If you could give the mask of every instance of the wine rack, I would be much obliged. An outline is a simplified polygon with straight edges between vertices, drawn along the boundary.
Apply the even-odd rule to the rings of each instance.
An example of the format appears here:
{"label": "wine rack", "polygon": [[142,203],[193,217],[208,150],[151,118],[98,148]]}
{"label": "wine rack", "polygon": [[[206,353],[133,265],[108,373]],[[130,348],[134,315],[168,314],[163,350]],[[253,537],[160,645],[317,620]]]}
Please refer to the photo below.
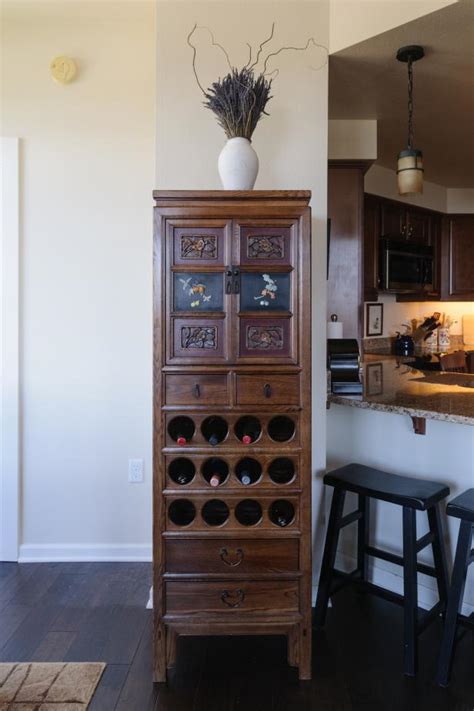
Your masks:
{"label": "wine rack", "polygon": [[289,663],[297,668],[301,680],[311,677],[311,424],[310,323],[310,193],[302,191],[202,192],[155,191],[154,254],[154,681],[164,681],[176,658],[176,642],[178,635],[287,635]]}

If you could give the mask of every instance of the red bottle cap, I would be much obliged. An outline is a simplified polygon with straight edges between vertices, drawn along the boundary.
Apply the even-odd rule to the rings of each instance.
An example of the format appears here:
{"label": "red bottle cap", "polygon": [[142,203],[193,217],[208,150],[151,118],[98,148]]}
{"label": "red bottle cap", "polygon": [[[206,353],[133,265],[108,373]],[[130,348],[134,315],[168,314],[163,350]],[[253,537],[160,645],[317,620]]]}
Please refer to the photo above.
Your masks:
{"label": "red bottle cap", "polygon": [[252,442],[252,437],[249,435],[244,435],[242,438],[242,442],[245,444],[251,444]]}
{"label": "red bottle cap", "polygon": [[177,439],[177,444],[181,446],[187,445],[186,444],[186,438],[182,436],[179,436]]}
{"label": "red bottle cap", "polygon": [[217,474],[213,474],[210,479],[209,482],[211,486],[215,487],[219,486],[220,482],[220,476]]}

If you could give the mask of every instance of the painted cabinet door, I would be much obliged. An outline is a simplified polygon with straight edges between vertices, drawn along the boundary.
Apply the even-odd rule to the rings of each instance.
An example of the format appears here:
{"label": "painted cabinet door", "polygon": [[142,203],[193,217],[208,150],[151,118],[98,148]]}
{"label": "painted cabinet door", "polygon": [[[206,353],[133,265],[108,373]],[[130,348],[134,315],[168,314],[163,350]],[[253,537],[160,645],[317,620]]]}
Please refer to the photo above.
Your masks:
{"label": "painted cabinet door", "polygon": [[233,244],[234,248],[233,263],[238,265],[239,285],[234,305],[236,324],[234,330],[235,337],[233,348],[237,362],[258,362],[265,358],[275,358],[276,362],[294,363],[297,359],[294,321],[297,317],[298,287],[296,272],[298,233],[298,222],[294,220],[275,219],[259,220],[235,220],[233,228],[234,235]]}
{"label": "painted cabinet door", "polygon": [[166,221],[166,313],[168,334],[166,359],[169,364],[223,363],[231,359],[230,346],[231,297],[227,273],[230,261],[231,221],[214,219],[171,219]]}

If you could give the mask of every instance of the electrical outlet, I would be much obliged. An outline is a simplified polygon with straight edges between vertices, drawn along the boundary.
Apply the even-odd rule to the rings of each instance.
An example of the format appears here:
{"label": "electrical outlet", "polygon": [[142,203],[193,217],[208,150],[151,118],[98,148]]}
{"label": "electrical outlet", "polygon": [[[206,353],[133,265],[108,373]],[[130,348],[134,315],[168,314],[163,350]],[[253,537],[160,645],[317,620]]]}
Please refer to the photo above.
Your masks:
{"label": "electrical outlet", "polygon": [[144,463],[143,459],[129,459],[128,468],[128,479],[129,483],[142,483],[144,475]]}

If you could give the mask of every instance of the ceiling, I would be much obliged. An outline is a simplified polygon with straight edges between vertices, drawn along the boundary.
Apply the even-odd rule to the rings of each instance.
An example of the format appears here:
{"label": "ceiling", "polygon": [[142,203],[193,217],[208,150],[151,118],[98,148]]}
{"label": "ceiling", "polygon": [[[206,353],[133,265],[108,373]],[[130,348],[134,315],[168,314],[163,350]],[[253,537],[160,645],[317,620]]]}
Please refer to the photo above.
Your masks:
{"label": "ceiling", "polygon": [[414,113],[415,147],[423,150],[426,180],[451,188],[474,188],[474,0],[461,0],[455,4],[330,55],[329,66],[329,119],[378,119],[378,164],[395,169],[398,152],[407,146],[407,66],[394,59],[398,48],[410,44],[421,44],[425,50],[425,57],[414,65]]}

